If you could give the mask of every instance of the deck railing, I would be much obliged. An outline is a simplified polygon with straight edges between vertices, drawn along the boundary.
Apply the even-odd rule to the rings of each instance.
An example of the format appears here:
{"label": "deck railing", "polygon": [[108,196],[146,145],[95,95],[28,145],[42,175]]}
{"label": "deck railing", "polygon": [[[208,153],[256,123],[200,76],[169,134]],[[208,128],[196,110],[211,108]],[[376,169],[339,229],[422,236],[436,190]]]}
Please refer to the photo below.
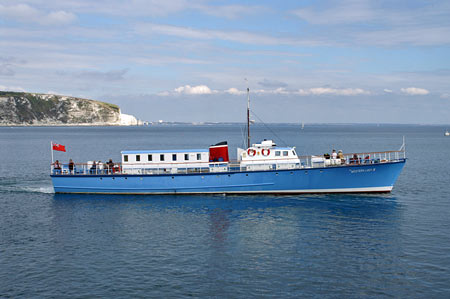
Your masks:
{"label": "deck railing", "polygon": [[257,160],[253,160],[254,164],[248,164],[244,166],[238,161],[231,161],[227,163],[221,162],[196,162],[194,167],[187,167],[187,163],[180,162],[168,163],[163,163],[164,166],[147,163],[132,164],[127,163],[124,170],[121,163],[114,163],[114,167],[109,167],[105,164],[93,167],[93,163],[75,163],[73,169],[69,169],[69,164],[60,164],[58,169],[53,163],[51,166],[51,174],[58,175],[106,175],[129,174],[179,174],[202,173],[231,172],[253,171],[260,170],[304,169],[312,168],[337,167],[352,165],[362,165],[383,163],[400,161],[406,158],[406,152],[402,150],[398,151],[371,152],[344,154],[339,158],[327,158],[323,155],[317,156],[298,156],[299,161],[291,162],[286,162],[280,163],[280,159],[274,159],[272,164],[270,159],[258,160],[262,162],[260,164]]}

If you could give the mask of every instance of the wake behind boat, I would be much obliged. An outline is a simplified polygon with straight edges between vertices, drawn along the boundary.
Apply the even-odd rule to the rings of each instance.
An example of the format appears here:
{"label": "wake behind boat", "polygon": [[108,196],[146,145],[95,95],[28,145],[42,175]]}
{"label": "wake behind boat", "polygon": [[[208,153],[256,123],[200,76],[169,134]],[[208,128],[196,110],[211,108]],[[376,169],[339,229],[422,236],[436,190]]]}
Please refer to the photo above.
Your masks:
{"label": "wake behind boat", "polygon": [[94,161],[82,164],[58,165],[52,163],[51,178],[56,193],[138,194],[252,194],[265,193],[278,194],[376,192],[390,192],[402,170],[406,161],[406,157],[404,143],[400,150],[395,151],[355,153],[347,154],[334,152],[330,155],[312,156],[299,156],[295,147],[279,147],[271,140],[265,140],[256,144],[250,144],[250,101],[248,96],[247,115],[247,149],[238,148],[236,161],[229,160],[228,143],[224,141],[204,149],[157,150],[121,151],[121,163],[110,163],[99,166]]}

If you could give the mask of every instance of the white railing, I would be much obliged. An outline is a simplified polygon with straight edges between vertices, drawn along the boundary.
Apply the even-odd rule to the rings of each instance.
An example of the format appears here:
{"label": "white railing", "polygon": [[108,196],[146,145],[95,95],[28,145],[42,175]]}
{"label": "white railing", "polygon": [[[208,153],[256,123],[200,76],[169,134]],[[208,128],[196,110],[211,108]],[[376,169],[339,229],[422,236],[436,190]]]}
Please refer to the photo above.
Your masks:
{"label": "white railing", "polygon": [[387,151],[383,152],[373,152],[344,154],[339,158],[327,158],[323,155],[319,156],[298,156],[300,162],[290,163],[271,163],[270,160],[261,160],[260,164],[256,163],[243,166],[239,161],[221,162],[196,162],[196,167],[186,167],[186,163],[166,163],[166,166],[160,166],[156,167],[150,163],[136,164],[127,163],[124,169],[122,163],[114,163],[113,168],[106,165],[93,167],[91,163],[75,163],[73,169],[70,169],[68,164],[60,164],[60,169],[51,164],[51,174],[60,175],[106,175],[129,174],[143,174],[147,175],[166,174],[216,173],[225,172],[238,172],[268,170],[301,169],[306,168],[339,167],[351,165],[364,165],[403,161],[406,157],[405,151]]}

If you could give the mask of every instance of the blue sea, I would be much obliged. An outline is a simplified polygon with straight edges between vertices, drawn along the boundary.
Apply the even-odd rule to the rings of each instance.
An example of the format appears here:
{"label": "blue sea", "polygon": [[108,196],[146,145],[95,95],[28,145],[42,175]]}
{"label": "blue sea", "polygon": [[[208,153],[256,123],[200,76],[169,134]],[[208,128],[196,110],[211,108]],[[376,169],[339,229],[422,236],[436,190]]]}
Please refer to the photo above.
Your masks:
{"label": "blue sea", "polygon": [[408,161],[391,194],[213,196],[54,195],[49,175],[51,157],[50,140],[66,146],[67,152],[55,152],[55,158],[65,163],[71,158],[78,164],[89,160],[120,161],[120,150],[204,148],[221,141],[228,140],[232,156],[236,156],[235,147],[243,145],[243,128],[237,124],[187,125],[182,124],[140,127],[0,127],[0,298],[28,298],[39,297],[62,298],[182,298],[186,297],[219,298],[351,298],[374,297],[417,298],[450,298],[450,137],[444,137],[445,127],[412,125],[305,125],[304,131],[297,125],[255,126],[251,134],[254,142],[269,138],[281,145],[295,145],[299,155],[328,153],[333,149],[354,152],[397,150],[405,136]]}

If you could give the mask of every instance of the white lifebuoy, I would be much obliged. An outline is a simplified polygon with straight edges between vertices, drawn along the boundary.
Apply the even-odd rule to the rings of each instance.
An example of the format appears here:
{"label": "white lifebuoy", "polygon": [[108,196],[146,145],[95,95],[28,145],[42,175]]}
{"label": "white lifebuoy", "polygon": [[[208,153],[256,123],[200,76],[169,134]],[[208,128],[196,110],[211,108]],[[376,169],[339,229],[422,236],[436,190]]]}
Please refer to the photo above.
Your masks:
{"label": "white lifebuoy", "polygon": [[247,151],[248,155],[252,157],[256,155],[256,150],[252,148],[249,148]]}
{"label": "white lifebuoy", "polygon": [[263,149],[262,148],[261,153],[263,156],[268,156],[270,153],[270,149]]}

